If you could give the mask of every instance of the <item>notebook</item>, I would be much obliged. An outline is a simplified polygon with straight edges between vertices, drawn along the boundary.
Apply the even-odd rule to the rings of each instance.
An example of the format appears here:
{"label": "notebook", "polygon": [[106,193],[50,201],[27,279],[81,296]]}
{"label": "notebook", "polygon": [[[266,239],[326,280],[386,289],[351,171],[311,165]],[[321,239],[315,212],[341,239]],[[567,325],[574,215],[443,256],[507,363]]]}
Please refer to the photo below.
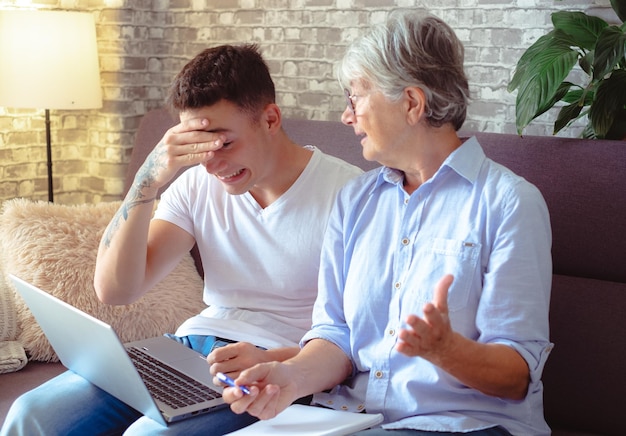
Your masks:
{"label": "notebook", "polygon": [[[130,406],[163,425],[227,406],[221,396],[222,389],[213,384],[208,365],[204,356],[174,340],[162,336],[123,344],[111,326],[87,314],[15,276],[8,274],[18,292],[23,298],[61,361],[66,367]],[[145,372],[153,372],[157,367],[168,372],[165,374],[139,375]],[[192,385],[188,388],[183,388],[183,384]],[[182,395],[188,390],[188,395]]]}
{"label": "notebook", "polygon": [[280,435],[299,436],[339,436],[351,434],[358,431],[376,426],[383,421],[383,415],[379,413],[375,414],[357,413],[329,409],[321,407],[293,404],[272,419],[256,422],[247,427],[229,434],[229,436],[276,436]]}

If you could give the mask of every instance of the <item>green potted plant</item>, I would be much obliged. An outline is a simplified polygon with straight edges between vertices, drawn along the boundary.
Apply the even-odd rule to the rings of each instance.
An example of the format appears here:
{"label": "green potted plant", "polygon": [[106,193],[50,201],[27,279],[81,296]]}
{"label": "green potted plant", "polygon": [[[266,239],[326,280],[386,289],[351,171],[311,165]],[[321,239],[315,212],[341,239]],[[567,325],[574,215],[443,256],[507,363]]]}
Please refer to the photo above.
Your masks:
{"label": "green potted plant", "polygon": [[[626,0],[611,0],[611,6],[622,22],[621,26],[608,24],[605,20],[579,12],[558,11],[551,15],[554,29],[540,38],[526,50],[519,60],[514,74],[508,86],[508,92],[518,91],[516,99],[516,123],[518,135],[533,120],[550,109],[559,101],[565,102],[556,119],[553,132],[555,134],[575,120],[587,116],[588,122],[581,136],[589,138],[626,139],[626,22]],[[584,83],[574,83],[565,80],[577,63],[583,72]]]}

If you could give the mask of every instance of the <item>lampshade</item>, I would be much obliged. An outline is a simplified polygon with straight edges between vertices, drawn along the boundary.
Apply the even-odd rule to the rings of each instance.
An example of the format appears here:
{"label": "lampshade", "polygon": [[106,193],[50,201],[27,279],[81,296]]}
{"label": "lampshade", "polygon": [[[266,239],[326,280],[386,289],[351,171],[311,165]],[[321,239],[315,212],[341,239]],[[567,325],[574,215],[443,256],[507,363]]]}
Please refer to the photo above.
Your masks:
{"label": "lampshade", "polygon": [[94,19],[91,13],[60,11],[18,10],[0,10],[0,106],[20,108],[61,109],[89,109],[102,107],[102,99]]}

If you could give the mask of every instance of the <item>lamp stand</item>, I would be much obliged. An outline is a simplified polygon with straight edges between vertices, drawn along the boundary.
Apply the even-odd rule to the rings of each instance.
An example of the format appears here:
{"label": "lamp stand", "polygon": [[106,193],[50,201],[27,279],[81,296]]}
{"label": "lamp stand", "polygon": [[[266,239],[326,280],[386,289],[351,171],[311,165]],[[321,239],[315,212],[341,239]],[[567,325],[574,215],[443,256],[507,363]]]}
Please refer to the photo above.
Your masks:
{"label": "lamp stand", "polygon": [[[6,2],[0,1],[0,103],[1,107],[22,108],[45,110],[45,118],[48,183],[48,198],[51,203],[54,197],[51,138],[50,110],[74,110],[102,108],[102,91],[98,58],[95,18],[92,11],[83,12],[50,10],[18,9],[6,9],[1,4]],[[34,184],[41,180],[39,174],[35,174]],[[36,162],[40,170],[42,162]],[[18,1],[8,3],[31,3]]]}
{"label": "lamp stand", "polygon": [[52,203],[53,201],[53,185],[52,162],[51,139],[51,126],[49,109],[45,109],[46,142],[47,160],[48,184],[48,201]]}

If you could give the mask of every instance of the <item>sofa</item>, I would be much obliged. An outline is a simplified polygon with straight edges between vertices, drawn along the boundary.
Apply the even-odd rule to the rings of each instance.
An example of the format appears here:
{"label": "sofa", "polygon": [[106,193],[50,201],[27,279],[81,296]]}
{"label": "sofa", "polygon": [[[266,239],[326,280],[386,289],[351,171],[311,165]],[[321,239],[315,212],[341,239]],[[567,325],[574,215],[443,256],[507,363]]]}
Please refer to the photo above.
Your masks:
{"label": "sofa", "polygon": [[[545,416],[555,435],[624,435],[626,424],[622,417],[621,395],[626,385],[626,321],[624,317],[626,302],[626,263],[622,256],[626,255],[626,141],[589,140],[461,131],[461,137],[476,135],[488,156],[526,178],[540,189],[549,207],[553,232],[553,281],[550,314],[551,339],[555,346],[544,370]],[[378,166],[362,158],[359,140],[350,129],[338,122],[284,119],[284,127],[293,140],[302,145],[313,144],[325,151],[360,166],[366,170]],[[0,423],[4,418],[8,407],[16,396],[64,370],[63,366],[52,359],[37,361],[31,357],[29,361],[21,370],[0,375]],[[139,125],[126,179],[125,190],[129,186],[137,169],[153,146],[174,121],[166,110],[156,109],[146,114]],[[202,271],[195,252],[189,256],[195,261],[193,271],[186,269],[181,274],[192,275]],[[147,321],[136,313],[145,309],[140,307],[130,317],[140,322]],[[171,328],[171,324],[161,323],[155,329]],[[0,233],[5,233],[4,222],[0,215]],[[93,288],[86,284],[83,293],[90,294]],[[114,321],[119,314],[103,313]],[[132,329],[133,325],[125,324],[117,329]],[[162,295],[167,295],[168,289],[160,289]],[[16,328],[25,328],[27,320]],[[196,293],[195,282],[189,285]]]}

